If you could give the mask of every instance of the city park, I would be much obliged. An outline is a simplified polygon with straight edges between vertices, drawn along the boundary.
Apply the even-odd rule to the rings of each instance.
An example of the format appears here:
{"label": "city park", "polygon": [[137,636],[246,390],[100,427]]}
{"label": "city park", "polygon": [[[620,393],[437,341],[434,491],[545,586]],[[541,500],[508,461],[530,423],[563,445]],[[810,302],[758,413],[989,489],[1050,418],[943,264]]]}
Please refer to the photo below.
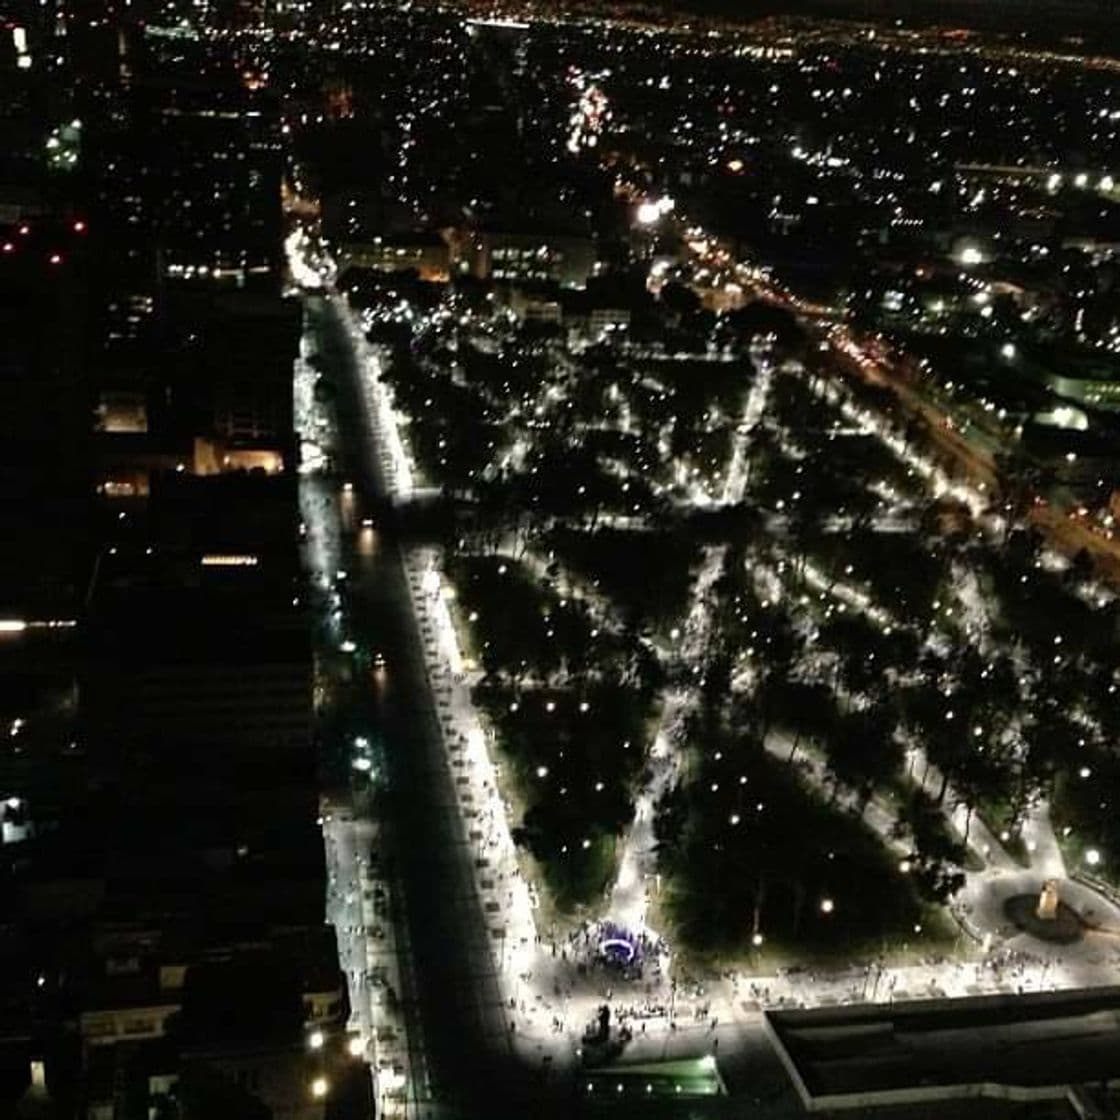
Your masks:
{"label": "city park", "polygon": [[[668,351],[661,340],[577,346],[492,310],[456,306],[418,315],[408,346],[379,330],[376,306],[354,313],[370,336],[371,400],[398,442],[400,531],[424,540],[410,547],[419,617],[441,633],[432,679],[464,709],[463,733],[446,723],[456,764],[474,758],[490,808],[479,847],[509,845],[510,906],[525,926],[508,966],[558,1032],[591,1022],[584,1049],[594,1052],[594,1016],[575,1010],[640,977],[647,996],[614,1013],[626,1042],[644,1015],[679,1020],[678,989],[696,1019],[747,994],[760,1004],[806,999],[802,968],[821,970],[823,999],[890,998],[1091,982],[1106,956],[1095,936],[1120,918],[1110,901],[1112,722],[1114,595],[1086,571],[1051,554],[1000,499],[949,477],[884,401],[827,370],[794,323],[775,323],[772,307],[728,318],[713,345]],[[443,494],[436,514],[410,520],[407,500],[420,486]]]}
{"label": "city park", "polygon": [[[995,863],[1029,870],[1040,855],[1107,880],[1114,840],[1107,787],[1118,772],[1111,750],[1115,597],[1078,566],[1061,563],[992,496],[949,479],[879,398],[826,370],[792,320],[763,305],[701,326],[675,313],[672,344],[693,343],[684,356],[660,339],[579,346],[499,312],[445,309],[421,316],[410,347],[386,345],[384,369],[419,476],[448,495],[442,572],[475,701],[498,748],[514,838],[544,886],[549,917],[605,916],[637,817],[651,813],[654,852],[642,864],[659,918],[684,947],[725,955],[769,947],[799,954],[952,944],[960,932],[947,913],[968,878]],[[649,754],[659,735],[672,743],[671,781],[654,775]]]}

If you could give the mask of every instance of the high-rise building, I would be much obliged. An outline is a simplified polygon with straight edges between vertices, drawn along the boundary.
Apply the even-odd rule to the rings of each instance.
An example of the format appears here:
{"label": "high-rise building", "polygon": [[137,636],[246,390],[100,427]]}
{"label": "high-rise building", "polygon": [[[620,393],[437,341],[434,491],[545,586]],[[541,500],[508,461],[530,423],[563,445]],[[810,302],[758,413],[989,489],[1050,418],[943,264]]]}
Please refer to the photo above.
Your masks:
{"label": "high-rise building", "polygon": [[38,215],[0,226],[0,601],[0,617],[72,615],[73,602],[84,583],[84,543],[89,490],[88,438],[89,402],[83,357],[86,286],[84,271],[84,232],[53,218]]}
{"label": "high-rise building", "polygon": [[[236,74],[206,78],[163,78],[145,73],[134,77],[118,105],[94,123],[92,170],[98,218],[110,234],[116,267],[127,281],[111,300],[127,319],[136,295],[155,297],[164,283],[279,291],[282,261],[281,228],[281,167],[278,111],[268,90],[248,90]],[[131,333],[116,323],[114,341]]]}
{"label": "high-rise building", "polygon": [[[267,95],[209,75],[148,77],[133,15],[96,0],[47,6],[6,7],[0,31],[0,626],[0,712],[7,747],[0,761],[0,990],[0,1115],[29,1107],[93,1118],[211,1113],[321,1120],[349,1079],[369,1096],[369,1075],[346,1048],[347,996],[333,933],[323,922],[326,876],[319,807],[309,627],[300,605],[291,370],[301,334],[301,305],[281,296],[280,152],[276,109]],[[331,1101],[311,1088],[326,1077]]]}

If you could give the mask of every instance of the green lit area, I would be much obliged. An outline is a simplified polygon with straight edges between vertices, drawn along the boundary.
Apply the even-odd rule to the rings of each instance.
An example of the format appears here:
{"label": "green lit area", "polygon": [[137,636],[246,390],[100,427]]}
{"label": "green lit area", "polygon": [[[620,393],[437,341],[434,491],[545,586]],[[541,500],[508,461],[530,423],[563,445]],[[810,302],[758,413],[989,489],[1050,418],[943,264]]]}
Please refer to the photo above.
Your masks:
{"label": "green lit area", "polygon": [[714,1057],[709,1054],[698,1058],[613,1067],[585,1074],[582,1086],[583,1096],[610,1099],[700,1097],[725,1096],[727,1092]]}

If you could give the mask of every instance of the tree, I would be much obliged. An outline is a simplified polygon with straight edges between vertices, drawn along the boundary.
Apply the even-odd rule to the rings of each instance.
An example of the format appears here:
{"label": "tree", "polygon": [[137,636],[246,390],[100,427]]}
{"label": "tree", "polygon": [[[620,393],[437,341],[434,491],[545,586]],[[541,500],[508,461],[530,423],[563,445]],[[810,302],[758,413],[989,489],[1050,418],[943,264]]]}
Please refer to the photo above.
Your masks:
{"label": "tree", "polygon": [[688,286],[675,281],[670,281],[663,286],[660,294],[661,300],[665,307],[679,318],[688,318],[700,310],[701,303],[699,298],[694,290]]}
{"label": "tree", "polygon": [[774,335],[777,349],[787,353],[799,350],[805,345],[807,335],[794,313],[777,304],[760,300],[755,300],[738,309],[729,312],[725,317],[726,326],[735,335],[747,343],[756,336]]}
{"label": "tree", "polygon": [[875,789],[890,780],[899,771],[904,753],[895,736],[895,720],[891,710],[882,704],[862,711],[848,713],[839,722],[828,744],[828,765],[836,786],[845,785],[855,790],[862,812],[871,798]]}
{"label": "tree", "polygon": [[919,893],[925,900],[938,905],[943,905],[965,885],[966,877],[962,870],[940,862],[923,861],[918,861],[912,872]]}
{"label": "tree", "polygon": [[762,683],[758,692],[759,703],[763,716],[763,732],[768,731],[771,723],[786,728],[792,733],[793,741],[788,761],[792,763],[802,740],[806,737],[824,741],[835,725],[838,718],[833,690],[826,683],[808,683],[780,677],[768,677]]}
{"label": "tree", "polygon": [[[962,754],[962,742],[967,752],[967,743],[961,731],[961,724],[948,697],[936,683],[928,678],[923,678],[920,682],[907,690],[902,697],[903,720],[906,726],[922,745],[928,762],[938,766],[941,771],[941,784],[935,799],[938,806],[943,804],[950,783],[959,767]],[[921,779],[924,787],[925,773]]]}
{"label": "tree", "polygon": [[681,785],[677,783],[663,793],[655,807],[653,829],[659,852],[671,857],[680,851],[689,815],[689,810],[687,797]]}
{"label": "tree", "polygon": [[896,835],[910,837],[914,849],[909,858],[914,880],[921,896],[932,903],[944,904],[964,883],[964,876],[960,869],[966,858],[966,846],[954,840],[947,829],[944,815],[939,805],[923,789],[914,789],[903,804],[896,825]]}
{"label": "tree", "polygon": [[1016,817],[1022,816],[1033,802],[1046,790],[1050,788],[1057,774],[1062,770],[1078,771],[1094,745],[1092,731],[1071,719],[1072,706],[1068,703],[1058,682],[1047,679],[1036,691],[1029,718],[1023,721],[1018,744],[1020,748],[1018,780],[1013,791],[1012,802]]}
{"label": "tree", "polygon": [[1086,548],[1082,547],[1075,555],[1066,573],[1066,582],[1075,587],[1091,579],[1094,574],[1094,565],[1092,557]]}

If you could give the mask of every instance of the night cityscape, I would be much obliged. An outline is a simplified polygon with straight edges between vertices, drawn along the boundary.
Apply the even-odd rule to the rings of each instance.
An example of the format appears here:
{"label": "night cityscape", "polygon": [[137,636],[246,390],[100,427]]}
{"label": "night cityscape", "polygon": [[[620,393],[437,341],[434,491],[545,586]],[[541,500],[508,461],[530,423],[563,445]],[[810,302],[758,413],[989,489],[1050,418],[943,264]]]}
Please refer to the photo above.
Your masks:
{"label": "night cityscape", "polygon": [[797,5],[750,0],[0,0],[0,1120],[451,1120],[595,1117],[1107,1118],[1120,1116],[1120,12],[1115,0],[819,0]]}

